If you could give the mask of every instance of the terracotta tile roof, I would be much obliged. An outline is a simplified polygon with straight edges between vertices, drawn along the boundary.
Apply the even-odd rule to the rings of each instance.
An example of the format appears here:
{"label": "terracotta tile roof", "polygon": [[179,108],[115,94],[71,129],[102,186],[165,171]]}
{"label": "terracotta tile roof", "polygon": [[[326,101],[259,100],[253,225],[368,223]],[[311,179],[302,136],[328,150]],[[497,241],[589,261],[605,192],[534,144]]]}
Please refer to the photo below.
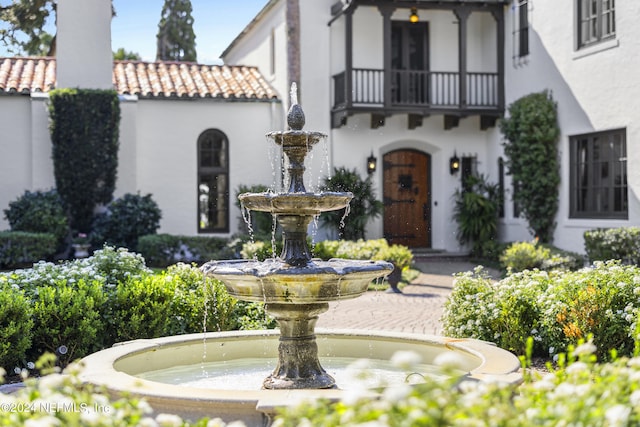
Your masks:
{"label": "terracotta tile roof", "polygon": [[[141,98],[207,98],[261,100],[277,99],[277,93],[262,76],[256,67],[204,65],[192,63],[130,61],[114,61],[113,78],[114,87],[119,94],[136,95]],[[52,57],[15,57],[13,58],[0,58],[0,94],[29,94],[35,92],[47,92],[55,87],[56,62]]]}

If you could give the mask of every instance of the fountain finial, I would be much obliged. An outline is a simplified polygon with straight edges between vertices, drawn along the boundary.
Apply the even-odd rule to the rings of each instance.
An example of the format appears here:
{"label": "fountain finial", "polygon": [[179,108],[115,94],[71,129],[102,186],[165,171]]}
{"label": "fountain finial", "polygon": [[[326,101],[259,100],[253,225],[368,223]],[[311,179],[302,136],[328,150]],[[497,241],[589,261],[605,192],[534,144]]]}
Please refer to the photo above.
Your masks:
{"label": "fountain finial", "polygon": [[298,103],[297,88],[296,82],[292,82],[290,90],[290,95],[291,105],[287,117],[287,122],[291,130],[302,130],[305,123],[305,116],[303,111],[301,107]]}

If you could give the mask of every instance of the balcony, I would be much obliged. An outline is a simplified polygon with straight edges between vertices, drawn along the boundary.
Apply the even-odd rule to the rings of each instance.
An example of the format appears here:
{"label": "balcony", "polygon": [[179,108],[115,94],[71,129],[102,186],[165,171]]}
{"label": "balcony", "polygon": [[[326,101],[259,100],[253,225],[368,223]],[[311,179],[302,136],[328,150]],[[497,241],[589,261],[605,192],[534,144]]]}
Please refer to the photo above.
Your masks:
{"label": "balcony", "polygon": [[334,99],[332,110],[332,127],[339,127],[345,124],[348,116],[359,113],[372,113],[372,128],[387,116],[395,114],[409,114],[409,127],[413,128],[422,117],[439,114],[445,116],[445,128],[455,127],[459,118],[474,115],[481,116],[481,127],[485,129],[493,125],[504,109],[503,96],[501,92],[502,85],[498,73],[480,72],[466,72],[461,88],[461,73],[455,72],[401,70],[391,69],[387,76],[384,70],[376,69],[352,68],[350,81],[344,71],[333,76]]}

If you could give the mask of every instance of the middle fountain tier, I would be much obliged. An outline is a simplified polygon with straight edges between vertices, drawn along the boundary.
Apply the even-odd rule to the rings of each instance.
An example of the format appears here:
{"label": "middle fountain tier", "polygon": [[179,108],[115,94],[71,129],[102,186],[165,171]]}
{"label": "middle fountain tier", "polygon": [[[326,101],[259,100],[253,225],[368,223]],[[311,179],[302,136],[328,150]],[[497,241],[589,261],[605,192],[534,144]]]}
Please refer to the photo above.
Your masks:
{"label": "middle fountain tier", "polygon": [[296,103],[294,86],[292,92],[292,104],[287,117],[290,130],[266,134],[277,144],[281,145],[288,162],[289,191],[285,193],[243,193],[238,198],[246,210],[270,212],[281,226],[283,237],[283,249],[280,257],[264,261],[247,260],[211,261],[201,267],[205,273],[223,282],[230,294],[242,300],[264,302],[266,310],[276,318],[280,329],[278,353],[278,363],[273,373],[264,380],[263,387],[267,389],[316,389],[337,387],[335,381],[322,367],[318,359],[318,350],[314,329],[319,315],[327,311],[331,301],[358,297],[366,291],[372,281],[387,275],[394,269],[390,262],[335,259],[325,261],[313,259],[307,243],[307,230],[313,219],[323,212],[346,208],[354,194],[347,192],[307,192],[303,181],[305,157],[316,143],[326,136],[322,133],[303,131],[305,118],[301,107]]}

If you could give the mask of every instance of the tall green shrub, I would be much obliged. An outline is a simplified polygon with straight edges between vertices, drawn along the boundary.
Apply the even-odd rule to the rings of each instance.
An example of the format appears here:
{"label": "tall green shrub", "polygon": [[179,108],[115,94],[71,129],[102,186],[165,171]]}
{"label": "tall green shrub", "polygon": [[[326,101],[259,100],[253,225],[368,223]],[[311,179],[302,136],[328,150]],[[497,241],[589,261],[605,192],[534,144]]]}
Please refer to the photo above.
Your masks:
{"label": "tall green shrub", "polygon": [[334,169],[333,175],[324,179],[321,191],[352,192],[354,196],[349,205],[348,215],[345,217],[345,210],[329,211],[321,214],[323,225],[331,227],[339,231],[343,239],[355,241],[359,239],[365,239],[365,228],[368,221],[381,215],[383,208],[382,202],[376,199],[371,176],[363,180],[355,169],[351,170],[342,167]]}
{"label": "tall green shrub", "polygon": [[558,188],[560,181],[557,142],[560,132],[557,120],[557,106],[548,90],[538,93],[534,93],[521,98],[509,106],[509,117],[500,121],[500,128],[507,141],[503,146],[507,160],[506,164],[518,191],[514,193],[514,200],[521,208],[530,228],[543,244],[552,242],[555,225],[555,217],[558,207]]}
{"label": "tall green shrub", "polygon": [[49,92],[49,102],[50,128],[55,181],[57,190],[64,202],[70,219],[70,226],[77,231],[87,233],[90,229],[95,205],[110,203],[116,183],[120,109],[117,93],[112,90],[77,89],[57,89]]}

